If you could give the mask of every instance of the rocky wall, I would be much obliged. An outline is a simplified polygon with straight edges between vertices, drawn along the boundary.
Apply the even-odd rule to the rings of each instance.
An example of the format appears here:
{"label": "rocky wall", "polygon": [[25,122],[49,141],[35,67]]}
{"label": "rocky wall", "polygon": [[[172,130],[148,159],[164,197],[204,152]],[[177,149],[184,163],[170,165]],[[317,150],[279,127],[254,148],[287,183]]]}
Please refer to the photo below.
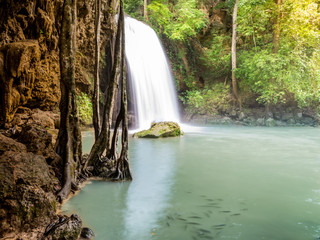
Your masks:
{"label": "rocky wall", "polygon": [[[46,239],[75,239],[58,237],[66,232],[60,227],[62,219],[69,227],[71,220],[65,221],[66,217],[60,217],[56,215],[57,204],[55,194],[61,189],[62,173],[62,160],[54,151],[54,138],[50,133],[56,134],[59,127],[58,107],[60,96],[59,37],[63,0],[0,0],[0,238],[11,239],[41,239],[48,224],[54,220],[58,222],[54,228],[48,228]],[[78,0],[78,19],[76,71],[76,80],[78,91],[90,92],[94,69],[94,0]],[[101,45],[103,54],[104,48],[114,31],[116,0],[102,0]],[[74,221],[78,227],[79,227],[78,221]]]}
{"label": "rocky wall", "polygon": [[44,227],[49,224],[51,220],[55,218],[57,205],[54,193],[61,188],[57,177],[55,171],[58,167],[59,163],[61,169],[61,160],[54,150],[52,143],[52,136],[44,129],[38,125],[27,125],[17,132],[10,131],[4,131],[0,133],[0,238],[19,232],[27,232],[35,228]]}
{"label": "rocky wall", "polygon": [[22,106],[37,107],[46,110],[52,110],[56,109],[60,97],[59,84],[59,78],[58,45],[60,21],[60,10],[62,6],[62,1],[26,0],[22,1],[1,1],[0,18],[0,82],[1,90],[0,111],[1,115],[0,120],[1,125],[11,122],[18,107]]}
{"label": "rocky wall", "polygon": [[[8,1],[0,0],[0,116],[0,126],[7,128],[12,127],[10,124],[18,108],[21,106],[27,107],[32,109],[37,108],[48,111],[58,111],[58,106],[60,98],[59,39],[59,34],[61,22],[61,10],[63,6],[63,0],[57,0],[48,1],[42,0],[36,0]],[[93,79],[94,65],[94,0],[78,1],[78,18],[76,72],[76,81],[78,91],[90,93]],[[101,35],[101,64],[103,68],[105,62],[103,58],[104,48],[114,31],[114,17],[115,13],[114,9],[116,5],[114,0],[102,0]]]}

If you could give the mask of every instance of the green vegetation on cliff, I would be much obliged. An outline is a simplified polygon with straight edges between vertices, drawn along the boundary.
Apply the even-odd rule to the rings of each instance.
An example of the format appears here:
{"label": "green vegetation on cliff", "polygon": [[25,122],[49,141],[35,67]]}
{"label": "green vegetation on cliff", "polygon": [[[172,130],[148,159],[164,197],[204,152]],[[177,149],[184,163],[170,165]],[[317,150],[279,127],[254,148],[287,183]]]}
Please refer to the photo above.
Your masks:
{"label": "green vegetation on cliff", "polygon": [[93,122],[92,121],[93,112],[91,99],[89,97],[86,93],[82,93],[77,96],[78,107],[79,109],[79,114],[80,120],[83,125],[89,125]]}

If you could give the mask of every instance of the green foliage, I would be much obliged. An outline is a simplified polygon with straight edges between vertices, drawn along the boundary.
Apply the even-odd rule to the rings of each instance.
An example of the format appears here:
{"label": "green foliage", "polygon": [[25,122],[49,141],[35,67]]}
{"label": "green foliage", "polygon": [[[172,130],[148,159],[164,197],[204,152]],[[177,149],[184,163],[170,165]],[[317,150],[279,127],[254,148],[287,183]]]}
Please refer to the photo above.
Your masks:
{"label": "green foliage", "polygon": [[196,35],[202,28],[206,26],[206,20],[205,15],[202,11],[197,8],[197,0],[191,0],[185,1],[181,0],[175,5],[176,21],[172,22],[168,27],[171,33],[170,38],[176,40],[185,40],[187,37]]}
{"label": "green foliage", "polygon": [[186,91],[186,94],[182,97],[180,99],[183,103],[187,105],[187,112],[192,113],[204,114],[213,116],[217,114],[221,111],[224,111],[229,108],[231,103],[232,97],[230,93],[230,85],[225,85],[221,83],[217,83],[210,88],[199,90],[192,90]]}
{"label": "green foliage", "polygon": [[243,40],[242,44],[237,48],[251,48],[259,46],[263,46],[267,44],[272,41],[272,34],[273,30],[272,21],[276,15],[276,6],[273,0],[263,0],[265,1],[257,0],[243,0],[239,2],[239,6],[237,22],[237,28],[238,36]]}
{"label": "green foliage", "polygon": [[136,18],[140,19],[141,17],[140,9],[142,8],[143,4],[143,0],[125,0],[124,3],[124,11],[131,16],[135,18]]}
{"label": "green foliage", "polygon": [[173,19],[173,15],[170,10],[168,5],[163,3],[160,1],[153,1],[152,3],[148,5],[149,17],[149,19],[153,26],[157,27],[158,32],[166,34],[168,36],[170,36],[170,31],[168,28],[168,26]]}
{"label": "green foliage", "polygon": [[164,34],[172,40],[176,40],[185,41],[188,37],[195,36],[200,30],[206,26],[207,22],[206,16],[202,11],[198,9],[198,4],[197,0],[179,0],[174,4],[170,4],[166,2],[159,0],[154,0],[148,7],[150,20],[153,25],[158,27],[159,31]]}
{"label": "green foliage", "polygon": [[82,124],[87,125],[91,124],[92,123],[92,119],[93,111],[92,104],[91,100],[87,94],[83,93],[79,94],[81,95],[77,95],[77,100],[79,115],[80,120]]}
{"label": "green foliage", "polygon": [[[286,103],[293,100],[301,107],[314,107],[320,103],[319,95],[320,89],[319,73],[320,69],[319,61],[320,29],[318,23],[320,18],[319,5],[313,0],[294,1],[292,0],[285,1],[278,9],[276,4],[270,0],[265,0],[262,4],[258,4],[256,0],[244,0],[240,2],[239,12],[238,33],[240,38],[244,39],[243,44],[239,47],[244,50],[238,52],[239,59],[237,71],[237,76],[240,81],[240,86],[243,91],[252,92],[258,95],[257,101],[264,104],[271,104]],[[280,29],[280,47],[277,53],[272,53],[272,34],[275,28],[269,19],[277,19]],[[279,10],[281,14],[279,18]]]}
{"label": "green foliage", "polygon": [[211,45],[210,47],[201,58],[211,70],[213,75],[214,74],[216,78],[223,76],[227,76],[230,71],[231,67],[231,57],[230,44],[231,40],[230,36],[222,34],[216,33],[212,36]]}
{"label": "green foliage", "polygon": [[283,15],[282,22],[283,25],[282,30],[283,36],[283,40],[287,42],[292,42],[295,48],[306,48],[310,47],[319,49],[320,33],[320,29],[319,25],[320,19],[320,2],[316,0],[301,0],[297,1],[289,0],[285,1],[282,7],[282,11],[288,13]]}
{"label": "green foliage", "polygon": [[255,50],[243,52],[240,56],[239,66],[236,73],[238,78],[241,79],[240,87],[243,91],[247,91],[255,93],[259,95],[257,101],[264,104],[269,104],[286,103],[292,100],[296,101],[300,107],[307,107],[319,103],[320,89],[320,74],[318,62],[319,62],[319,51],[315,51],[311,59],[306,56],[303,56],[301,52],[285,52],[283,48],[278,54],[274,54],[271,50],[266,49],[267,50],[253,51]]}
{"label": "green foliage", "polygon": [[257,100],[261,103],[268,104],[275,104],[279,102],[285,102],[284,95],[285,93],[283,84],[279,80],[280,75],[281,75],[280,71],[285,67],[286,63],[278,56],[273,55],[270,50],[262,50],[257,52],[253,51],[249,51],[243,52],[240,56],[239,66],[236,73],[237,77],[243,81],[240,82],[240,86],[242,90],[251,91],[260,95]]}
{"label": "green foliage", "polygon": [[196,90],[197,89],[196,82],[193,71],[192,73],[188,74],[184,80],[184,83],[185,81],[187,87],[192,90]]}

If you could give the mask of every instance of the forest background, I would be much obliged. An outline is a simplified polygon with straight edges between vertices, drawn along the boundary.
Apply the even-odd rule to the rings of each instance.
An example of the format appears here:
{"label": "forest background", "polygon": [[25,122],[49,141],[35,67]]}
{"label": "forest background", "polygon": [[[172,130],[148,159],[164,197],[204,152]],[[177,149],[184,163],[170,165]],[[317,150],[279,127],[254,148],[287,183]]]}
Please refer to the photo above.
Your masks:
{"label": "forest background", "polygon": [[[187,115],[198,114],[212,116],[230,111],[230,109],[249,109],[264,108],[268,111],[278,108],[285,109],[307,109],[317,115],[320,111],[320,1],[316,0],[224,0],[126,0],[125,5],[125,12],[135,18],[142,20],[151,26],[161,38],[171,63],[179,96]],[[236,28],[236,50],[237,67],[232,69],[232,27]],[[232,19],[235,14],[235,9],[237,14],[236,23],[232,24]],[[232,85],[232,72],[236,78],[236,85]],[[238,90],[235,95],[232,87]]]}

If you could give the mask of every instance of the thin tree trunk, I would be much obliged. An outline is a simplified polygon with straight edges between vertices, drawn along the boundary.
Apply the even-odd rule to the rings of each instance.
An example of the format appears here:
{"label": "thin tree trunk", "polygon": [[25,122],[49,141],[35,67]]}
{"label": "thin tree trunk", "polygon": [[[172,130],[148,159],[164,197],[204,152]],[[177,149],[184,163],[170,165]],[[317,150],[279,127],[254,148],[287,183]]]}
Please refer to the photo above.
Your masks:
{"label": "thin tree trunk", "polygon": [[[132,177],[128,157],[128,129],[127,106],[127,88],[125,60],[125,43],[124,18],[121,22],[123,31],[122,32],[122,39],[121,56],[122,54],[121,63],[121,68],[122,72],[121,77],[121,108],[118,116],[117,121],[121,119],[122,123],[122,130],[121,147],[122,145],[120,156],[116,162],[116,171],[112,177],[113,179],[118,180],[132,180]],[[111,148],[116,149],[117,135],[116,128],[113,135],[115,140]],[[123,0],[120,4],[120,11],[123,11]]]}
{"label": "thin tree trunk", "polygon": [[277,53],[279,49],[280,42],[281,26],[281,10],[282,0],[275,0],[275,2],[277,6],[277,15],[274,21],[273,39],[273,53]]}
{"label": "thin tree trunk", "polygon": [[147,8],[148,0],[144,0],[144,17],[146,21],[149,21],[148,16]]}
{"label": "thin tree trunk", "polygon": [[[255,30],[253,27],[253,35],[252,33],[253,39],[255,50],[255,52],[257,47],[256,43],[255,34]],[[253,25],[253,19],[251,15],[251,22]]]}
{"label": "thin tree trunk", "polygon": [[81,163],[82,151],[81,134],[80,130],[76,99],[75,74],[76,39],[76,16],[77,8],[76,10],[77,0],[65,0],[63,7],[63,16],[61,29],[60,46],[60,61],[61,81],[60,122],[61,122],[56,146],[56,151],[62,158],[64,162],[63,187],[58,194],[58,199],[62,200],[66,198],[70,192],[72,183],[77,179],[77,171]]}
{"label": "thin tree trunk", "polygon": [[100,47],[100,34],[101,24],[100,20],[101,12],[101,0],[96,0],[95,3],[95,69],[94,84],[93,105],[93,121],[95,136],[95,140],[97,139],[100,133],[101,127],[100,119],[99,100],[99,87],[100,83],[99,79]]}
{"label": "thin tree trunk", "polygon": [[236,61],[236,49],[237,31],[237,19],[238,1],[240,0],[236,0],[235,3],[233,11],[232,28],[232,46],[231,50],[232,54],[232,85],[233,93],[238,102],[239,100],[238,91],[237,80],[235,74],[236,66],[237,68]]}
{"label": "thin tree trunk", "polygon": [[[122,146],[121,153],[120,157],[118,161],[118,174],[117,178],[123,180],[123,179],[132,180],[132,177],[129,163],[128,152],[128,122],[127,95],[127,84],[126,71],[125,60],[123,60],[123,67],[122,88],[122,99],[121,103],[123,111],[122,112],[123,116],[122,125]],[[123,39],[124,37],[124,30],[123,32]],[[123,55],[124,53],[124,46],[123,48]]]}
{"label": "thin tree trunk", "polygon": [[107,157],[110,159],[117,159],[117,148],[118,136],[118,132],[122,119],[123,113],[123,109],[121,105],[119,113],[117,117],[116,122],[114,127],[114,131],[111,144],[110,150],[107,154]]}

